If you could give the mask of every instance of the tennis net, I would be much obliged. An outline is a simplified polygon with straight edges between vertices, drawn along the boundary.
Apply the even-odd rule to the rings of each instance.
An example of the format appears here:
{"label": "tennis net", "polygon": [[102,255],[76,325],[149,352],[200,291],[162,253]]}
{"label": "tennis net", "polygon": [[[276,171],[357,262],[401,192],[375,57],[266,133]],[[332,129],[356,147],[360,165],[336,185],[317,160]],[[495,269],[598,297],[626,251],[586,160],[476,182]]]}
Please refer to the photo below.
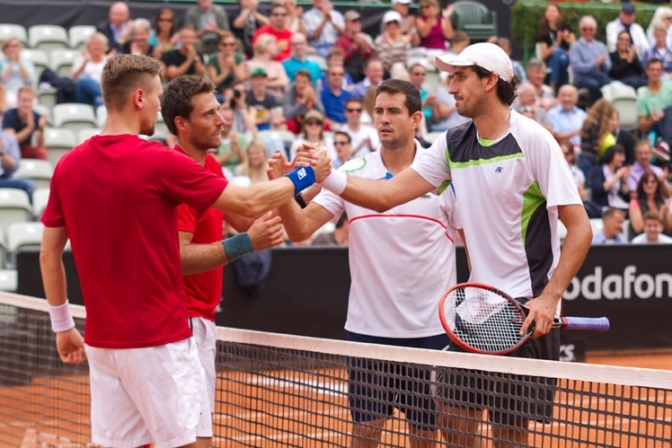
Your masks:
{"label": "tennis net", "polygon": [[[363,423],[355,426],[362,439],[378,436],[375,429],[381,430],[381,447],[403,447],[437,438],[436,446],[447,446],[444,437],[452,438],[449,446],[495,446],[495,441],[509,436],[510,446],[561,447],[672,447],[672,375],[668,371],[491,357],[401,348],[248,331],[219,327],[218,331],[217,384],[213,445],[220,447],[340,447],[352,445],[353,415]],[[92,447],[90,439],[88,367],[63,365],[57,356],[44,300],[0,293],[0,447]],[[485,422],[477,426],[472,401],[483,405]],[[79,328],[83,328],[83,307],[71,306]],[[517,423],[530,420],[528,430],[515,430]],[[464,441],[470,425],[477,441]]]}

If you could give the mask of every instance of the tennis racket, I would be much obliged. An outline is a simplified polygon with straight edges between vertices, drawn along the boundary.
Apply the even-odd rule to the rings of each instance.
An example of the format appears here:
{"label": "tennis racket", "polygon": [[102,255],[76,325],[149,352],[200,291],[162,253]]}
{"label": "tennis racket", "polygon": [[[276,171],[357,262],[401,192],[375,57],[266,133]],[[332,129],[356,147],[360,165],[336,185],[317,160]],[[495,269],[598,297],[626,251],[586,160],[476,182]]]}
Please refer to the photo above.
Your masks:
{"label": "tennis racket", "polygon": [[[450,339],[464,350],[475,353],[502,355],[510,353],[518,348],[530,337],[534,330],[534,325],[530,325],[526,334],[520,336],[520,330],[527,316],[527,309],[517,300],[505,293],[489,285],[478,283],[460,283],[449,289],[442,297],[439,304],[439,314],[442,325]],[[608,318],[561,317],[554,320],[553,327],[577,330],[588,330],[606,332],[610,326]]]}

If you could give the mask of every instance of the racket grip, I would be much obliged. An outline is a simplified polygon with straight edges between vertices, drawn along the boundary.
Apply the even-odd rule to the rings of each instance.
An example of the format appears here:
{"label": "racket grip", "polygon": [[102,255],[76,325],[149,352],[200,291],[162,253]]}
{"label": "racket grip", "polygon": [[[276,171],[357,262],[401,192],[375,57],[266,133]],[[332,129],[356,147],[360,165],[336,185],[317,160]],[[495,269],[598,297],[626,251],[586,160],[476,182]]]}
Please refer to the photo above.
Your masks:
{"label": "racket grip", "polygon": [[591,318],[585,317],[562,317],[560,323],[560,327],[572,330],[582,330],[604,332],[608,331],[610,327],[610,320],[606,317]]}

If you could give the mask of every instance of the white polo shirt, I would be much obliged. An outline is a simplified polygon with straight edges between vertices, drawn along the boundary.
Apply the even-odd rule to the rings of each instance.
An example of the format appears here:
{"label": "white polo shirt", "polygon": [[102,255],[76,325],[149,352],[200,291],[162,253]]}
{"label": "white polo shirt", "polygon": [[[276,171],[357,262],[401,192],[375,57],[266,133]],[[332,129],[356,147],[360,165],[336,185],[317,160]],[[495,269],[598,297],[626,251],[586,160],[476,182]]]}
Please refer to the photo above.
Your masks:
{"label": "white polo shirt", "polygon": [[532,298],[540,295],[557,266],[560,253],[560,241],[557,234],[558,206],[582,203],[568,165],[558,144],[549,132],[536,122],[512,110],[509,133],[494,142],[479,138],[473,121],[457,127],[443,134],[411,167],[439,190],[452,182],[459,194],[457,200],[471,263],[470,281],[487,283],[515,297]]}
{"label": "white polo shirt", "polygon": [[[462,227],[454,206],[455,192],[451,187],[440,196],[426,195],[381,214],[352,204],[324,189],[313,201],[327,209],[337,220],[345,210],[350,223],[349,238],[349,256],[351,284],[345,330],[371,336],[394,338],[418,338],[438,335],[444,333],[438,317],[438,302],[443,293],[456,282],[456,264],[454,240],[454,229]],[[379,150],[347,162],[339,169],[351,176],[379,180],[390,178]],[[415,162],[425,150],[416,142]]]}

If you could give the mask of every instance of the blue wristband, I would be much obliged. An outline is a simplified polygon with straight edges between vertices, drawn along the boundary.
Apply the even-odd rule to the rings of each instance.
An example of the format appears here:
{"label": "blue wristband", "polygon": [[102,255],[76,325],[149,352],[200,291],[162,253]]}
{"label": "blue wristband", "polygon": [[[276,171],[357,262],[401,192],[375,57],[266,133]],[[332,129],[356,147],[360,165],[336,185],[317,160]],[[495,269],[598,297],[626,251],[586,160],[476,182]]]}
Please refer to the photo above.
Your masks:
{"label": "blue wristband", "polygon": [[294,197],[295,196],[302,192],[306,188],[310,187],[314,184],[316,180],[314,170],[310,165],[306,167],[300,167],[291,172],[285,175],[293,182],[295,189]]}
{"label": "blue wristband", "polygon": [[251,239],[248,234],[245,232],[232,237],[222,240],[222,245],[226,254],[228,261],[231,262],[240,257],[254,251]]}

